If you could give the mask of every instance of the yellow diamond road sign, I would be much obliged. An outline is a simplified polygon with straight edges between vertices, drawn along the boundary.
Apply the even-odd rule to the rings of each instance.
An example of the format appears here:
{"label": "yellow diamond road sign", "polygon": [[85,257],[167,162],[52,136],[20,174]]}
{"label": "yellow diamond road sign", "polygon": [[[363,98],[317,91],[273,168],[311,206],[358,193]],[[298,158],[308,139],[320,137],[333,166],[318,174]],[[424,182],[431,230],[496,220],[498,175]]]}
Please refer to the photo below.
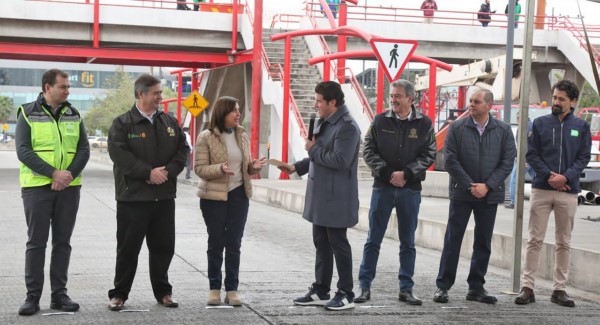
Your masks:
{"label": "yellow diamond road sign", "polygon": [[183,104],[191,114],[195,117],[196,117],[209,105],[208,101],[204,98],[195,90],[183,101]]}

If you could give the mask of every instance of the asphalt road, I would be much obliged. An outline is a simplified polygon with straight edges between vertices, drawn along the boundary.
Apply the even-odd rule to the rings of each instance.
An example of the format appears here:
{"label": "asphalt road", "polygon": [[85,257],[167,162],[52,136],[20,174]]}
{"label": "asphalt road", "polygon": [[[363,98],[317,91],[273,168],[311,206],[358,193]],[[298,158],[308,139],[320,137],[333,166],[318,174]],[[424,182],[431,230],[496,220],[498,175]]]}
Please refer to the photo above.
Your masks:
{"label": "asphalt road", "polygon": [[[18,164],[14,151],[0,151],[0,230],[0,285],[5,296],[0,302],[0,324],[313,324],[464,324],[468,323],[503,324],[531,323],[542,324],[597,324],[600,320],[600,294],[580,291],[568,291],[576,300],[577,308],[566,308],[550,303],[551,284],[541,281],[537,290],[537,302],[528,306],[515,306],[512,296],[501,293],[510,287],[509,272],[490,267],[486,286],[489,292],[498,296],[499,301],[495,306],[465,301],[468,260],[461,260],[457,282],[450,292],[450,303],[441,305],[432,302],[440,252],[417,248],[416,281],[415,294],[424,300],[423,306],[410,306],[397,301],[398,241],[387,239],[383,241],[377,276],[372,288],[372,301],[349,311],[331,312],[318,308],[292,306],[292,299],[305,293],[313,280],[314,249],[311,236],[311,225],[298,214],[251,201],[250,211],[242,246],[242,257],[239,289],[244,305],[237,308],[207,309],[205,304],[208,291],[206,272],[206,229],[200,213],[194,187],[180,184],[177,201],[176,232],[176,252],[170,271],[170,279],[174,288],[174,296],[180,303],[180,309],[167,309],[156,303],[150,289],[146,248],[140,255],[137,276],[129,299],[126,304],[126,310],[148,310],[137,312],[112,312],[106,309],[107,291],[111,288],[114,271],[116,240],[115,200],[111,167],[91,161],[86,168],[79,215],[72,241],[73,248],[68,289],[70,296],[81,304],[81,310],[73,315],[42,316],[49,311],[50,295],[48,286],[41,301],[42,312],[30,317],[17,316],[17,310],[26,294],[23,277],[26,230],[18,180]],[[354,276],[356,280],[366,233],[350,229],[348,233],[354,256]],[[47,250],[47,266],[51,252]]]}

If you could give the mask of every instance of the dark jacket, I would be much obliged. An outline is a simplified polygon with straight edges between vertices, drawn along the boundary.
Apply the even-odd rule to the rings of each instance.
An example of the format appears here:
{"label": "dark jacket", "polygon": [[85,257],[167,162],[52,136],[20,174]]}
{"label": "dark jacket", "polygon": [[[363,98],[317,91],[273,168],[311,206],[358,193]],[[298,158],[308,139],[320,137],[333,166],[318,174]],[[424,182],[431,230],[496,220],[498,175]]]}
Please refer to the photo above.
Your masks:
{"label": "dark jacket", "polygon": [[358,155],[360,140],[360,129],[350,114],[346,106],[342,105],[337,111],[326,119],[320,119],[314,131],[315,143],[308,151],[308,157],[294,164],[298,175],[308,174],[305,204],[302,217],[317,226],[337,228],[347,228],[352,227],[358,223],[358,212],[359,206],[357,172]]}
{"label": "dark jacket", "polygon": [[416,110],[413,105],[412,111],[407,121],[399,121],[392,110],[376,115],[365,137],[364,154],[364,159],[367,165],[371,168],[374,179],[373,187],[380,187],[390,185],[390,179],[393,172],[398,171],[404,171],[407,182],[405,186],[417,190],[422,190],[421,181],[425,180],[426,170],[432,165],[435,160],[437,150],[434,130],[431,120]]}
{"label": "dark jacket", "polygon": [[[185,135],[175,119],[161,111],[157,112],[154,117],[154,124],[142,116],[134,104],[131,110],[115,118],[109,131],[108,146],[110,157],[114,164],[113,168],[115,183],[116,201],[153,201],[176,198],[176,193],[177,176],[183,169],[190,150],[186,143]],[[152,168],[165,166],[168,173],[168,181],[159,185],[147,184]]]}
{"label": "dark jacket", "polygon": [[[505,192],[504,182],[512,170],[516,153],[515,140],[510,125],[495,119],[490,114],[488,123],[481,137],[471,116],[460,119],[451,124],[445,141],[445,168],[451,177],[450,199],[469,201],[485,200],[486,203],[495,204],[504,202]],[[481,199],[475,198],[470,192],[471,183],[485,183],[489,189],[488,195]]]}
{"label": "dark jacket", "polygon": [[481,22],[489,22],[491,21],[491,17],[490,12],[491,12],[490,5],[486,3],[482,3],[484,4],[481,4],[478,14],[478,20]]}
{"label": "dark jacket", "polygon": [[591,136],[589,123],[575,116],[570,112],[562,122],[555,116],[551,114],[539,117],[534,120],[532,130],[529,134],[528,139],[527,163],[533,168],[536,173],[532,183],[533,188],[549,190],[554,190],[547,182],[551,172],[563,175],[568,179],[567,183],[571,189],[567,192],[574,193],[579,193],[581,189],[579,181],[580,174],[590,161],[591,155]]}

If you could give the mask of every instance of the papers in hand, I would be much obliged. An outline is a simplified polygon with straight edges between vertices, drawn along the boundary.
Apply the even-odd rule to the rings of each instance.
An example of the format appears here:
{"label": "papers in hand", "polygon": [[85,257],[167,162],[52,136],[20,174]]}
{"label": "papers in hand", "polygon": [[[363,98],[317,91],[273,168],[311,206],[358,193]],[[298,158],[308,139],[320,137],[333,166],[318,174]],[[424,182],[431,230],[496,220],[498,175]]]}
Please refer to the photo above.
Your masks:
{"label": "papers in hand", "polygon": [[278,167],[282,166],[288,169],[292,170],[294,167],[293,165],[286,163],[276,159],[268,159],[267,162],[269,164]]}

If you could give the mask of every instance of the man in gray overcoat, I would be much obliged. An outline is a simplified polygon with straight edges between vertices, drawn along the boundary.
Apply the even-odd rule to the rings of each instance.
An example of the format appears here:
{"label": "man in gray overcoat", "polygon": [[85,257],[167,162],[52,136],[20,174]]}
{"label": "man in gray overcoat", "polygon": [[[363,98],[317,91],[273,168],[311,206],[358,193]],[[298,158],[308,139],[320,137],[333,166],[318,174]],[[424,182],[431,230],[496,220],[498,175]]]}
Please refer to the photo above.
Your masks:
{"label": "man in gray overcoat", "polygon": [[[316,248],[315,281],[305,296],[295,299],[294,303],[298,305],[324,305],[327,310],[341,310],[354,308],[354,302],[351,248],[346,235],[347,229],[357,224],[359,203],[358,198],[357,166],[360,138],[360,129],[344,104],[344,95],[339,84],[332,81],[318,83],[315,89],[316,108],[319,118],[312,140],[306,140],[305,148],[309,157],[295,163],[291,169],[279,168],[289,174],[296,172],[300,175],[308,174],[307,188],[303,218],[313,223],[313,241]],[[337,285],[338,289],[333,299],[330,300],[330,289],[333,272],[334,256],[339,278]]]}

